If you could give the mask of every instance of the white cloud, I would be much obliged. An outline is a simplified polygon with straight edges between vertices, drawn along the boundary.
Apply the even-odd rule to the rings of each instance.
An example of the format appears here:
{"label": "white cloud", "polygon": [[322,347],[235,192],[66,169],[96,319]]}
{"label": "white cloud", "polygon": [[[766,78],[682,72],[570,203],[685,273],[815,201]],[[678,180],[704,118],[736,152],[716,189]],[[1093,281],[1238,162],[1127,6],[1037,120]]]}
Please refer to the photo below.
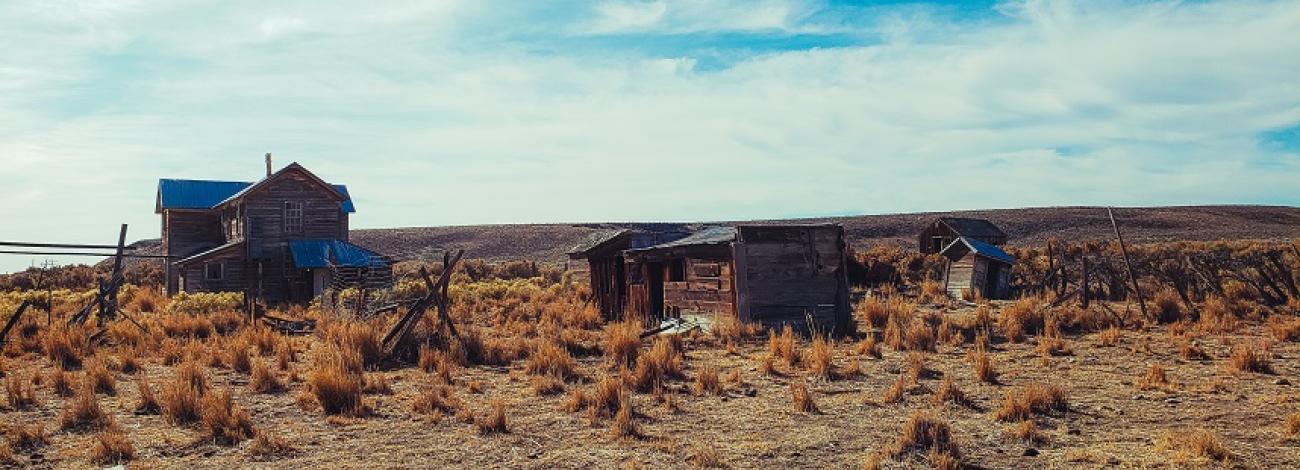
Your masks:
{"label": "white cloud", "polygon": [[[243,3],[219,8],[153,3],[58,15],[38,14],[23,4],[0,5],[0,121],[1,238],[104,242],[126,220],[136,236],[154,235],[153,184],[158,177],[249,179],[260,175],[260,154],[271,150],[279,162],[300,161],[330,180],[348,183],[358,203],[357,227],[508,222],[735,219],[814,214],[1080,204],[1300,203],[1300,156],[1259,148],[1257,134],[1300,122],[1299,6],[1290,2],[1218,2],[1166,4],[1031,2],[1001,5],[1010,16],[975,20],[916,10],[835,11],[846,18],[837,23],[809,2],[640,3],[618,14],[619,6],[583,8],[507,9],[482,2],[403,3],[362,11],[337,3]],[[662,35],[698,32],[804,33],[832,27],[884,42],[834,48],[715,51],[735,59],[723,70],[702,68],[693,48],[644,49]],[[635,44],[601,42],[607,33],[636,37]],[[0,270],[26,267],[27,261],[0,258]]]}

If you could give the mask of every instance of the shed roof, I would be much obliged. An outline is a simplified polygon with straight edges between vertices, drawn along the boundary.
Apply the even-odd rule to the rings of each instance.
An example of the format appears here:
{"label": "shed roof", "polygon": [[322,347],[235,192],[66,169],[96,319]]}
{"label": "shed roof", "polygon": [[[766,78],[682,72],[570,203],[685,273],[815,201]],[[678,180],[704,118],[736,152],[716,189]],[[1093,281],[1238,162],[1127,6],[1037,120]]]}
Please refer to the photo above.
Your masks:
{"label": "shed roof", "polygon": [[942,255],[951,257],[950,254],[960,250],[968,250],[978,255],[1008,264],[1014,264],[1016,259],[998,247],[973,238],[963,236],[956,239],[941,251]]}
{"label": "shed roof", "polygon": [[[205,210],[212,209],[251,190],[255,183],[249,182],[174,179],[159,179],[156,213],[166,209],[192,209]],[[330,184],[331,188],[343,196],[342,209],[348,213],[356,212],[354,205],[345,185]]]}
{"label": "shed roof", "polygon": [[715,226],[706,228],[682,238],[653,245],[638,248],[634,248],[628,251],[645,251],[686,246],[713,245],[729,244],[735,241],[737,231],[735,227],[725,226]]}
{"label": "shed roof", "polygon": [[211,256],[243,245],[244,241],[241,240],[228,243],[206,250],[177,261],[173,264],[181,265],[207,258]]}
{"label": "shed roof", "polygon": [[344,241],[333,239],[298,239],[289,242],[294,264],[298,269],[306,269],[334,267],[368,267],[373,259],[383,259],[381,256],[365,248]]}
{"label": "shed roof", "polygon": [[1007,235],[999,228],[991,222],[984,219],[952,217],[941,217],[940,221],[962,236],[981,238],[1005,238]]}

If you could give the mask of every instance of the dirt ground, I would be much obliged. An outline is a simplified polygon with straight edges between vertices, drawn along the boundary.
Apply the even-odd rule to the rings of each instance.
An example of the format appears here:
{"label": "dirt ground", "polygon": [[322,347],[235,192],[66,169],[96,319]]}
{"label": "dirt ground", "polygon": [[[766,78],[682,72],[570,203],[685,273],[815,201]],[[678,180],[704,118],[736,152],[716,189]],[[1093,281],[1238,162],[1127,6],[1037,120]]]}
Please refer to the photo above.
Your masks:
{"label": "dirt ground", "polygon": [[[899,404],[876,404],[905,366],[904,354],[883,347],[883,359],[852,355],[852,342],[837,343],[833,362],[840,368],[858,360],[862,375],[834,380],[809,380],[807,370],[778,362],[778,375],[762,375],[758,367],[768,348],[765,338],[743,341],[730,353],[725,346],[687,341],[686,377],[670,386],[671,409],[647,394],[632,394],[640,438],[613,438],[607,419],[593,424],[585,412],[563,412],[564,393],[539,397],[530,386],[521,361],[509,367],[480,366],[462,369],[455,377],[459,397],[481,413],[495,397],[506,402],[509,432],[482,436],[476,427],[450,416],[436,421],[412,410],[412,400],[435,380],[416,366],[373,372],[389,379],[393,393],[365,396],[374,413],[364,418],[325,417],[319,410],[304,411],[295,401],[304,384],[279,371],[289,389],[275,394],[256,394],[248,389],[248,375],[217,368],[206,369],[215,386],[229,386],[258,429],[287,441],[295,450],[277,457],[257,458],[250,453],[251,439],[230,447],[213,444],[199,428],[170,426],[160,416],[132,414],[138,394],[130,375],[117,372],[118,394],[99,398],[133,443],[137,454],[128,465],[141,468],[322,467],[622,468],[636,464],[646,468],[681,468],[699,464],[701,454],[713,454],[729,468],[858,468],[874,452],[891,445],[912,413],[927,409],[950,423],[968,468],[1070,468],[1215,466],[1249,468],[1300,468],[1300,438],[1286,436],[1283,419],[1300,410],[1300,343],[1273,343],[1272,374],[1235,372],[1225,366],[1232,344],[1271,337],[1261,325],[1252,324],[1232,334],[1203,337],[1199,342],[1209,359],[1185,361],[1166,327],[1124,331],[1117,345],[1104,346],[1096,334],[1065,335],[1072,354],[1042,359],[1032,339],[1023,343],[994,342],[990,349],[1000,376],[998,385],[979,383],[967,355],[971,347],[940,346],[925,361],[928,370]],[[95,434],[59,431],[59,414],[69,399],[60,398],[44,385],[36,387],[39,404],[30,411],[3,410],[3,425],[44,423],[51,443],[32,452],[15,452],[22,465],[39,468],[87,468]],[[1030,383],[1053,384],[1066,390],[1070,410],[1036,418],[1046,441],[1031,445],[1012,435],[1016,423],[1002,423],[992,417],[1004,393]],[[1204,428],[1218,434],[1232,455],[1224,462],[1191,460],[1157,445],[1168,429]],[[972,401],[971,406],[933,404],[930,396],[946,371]],[[692,377],[709,364],[720,371],[726,391],[722,396],[693,394]],[[52,372],[50,362],[39,354],[4,358],[7,373]],[[819,413],[795,412],[792,407],[790,383],[808,380]],[[1139,390],[1137,383],[1152,363],[1164,366],[1173,385],[1167,390]],[[578,359],[584,379],[565,388],[586,387],[609,369],[600,355]],[[157,390],[175,371],[152,357],[142,359],[143,371]],[[304,362],[318,342],[313,336],[294,339]],[[925,466],[919,458],[884,462],[886,467]],[[305,379],[308,363],[293,363],[297,375]],[[464,384],[481,382],[482,393],[470,393]],[[740,384],[726,379],[733,371],[739,371]],[[949,313],[965,313],[970,307],[957,307]]]}

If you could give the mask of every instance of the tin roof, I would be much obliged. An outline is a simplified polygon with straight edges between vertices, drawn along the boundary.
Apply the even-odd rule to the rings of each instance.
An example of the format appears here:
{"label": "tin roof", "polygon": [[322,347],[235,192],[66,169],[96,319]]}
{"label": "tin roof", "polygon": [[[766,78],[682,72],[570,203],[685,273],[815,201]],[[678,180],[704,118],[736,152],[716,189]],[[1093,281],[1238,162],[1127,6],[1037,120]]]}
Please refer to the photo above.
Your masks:
{"label": "tin roof", "polygon": [[950,250],[959,249],[967,249],[980,256],[982,256],[1009,264],[1014,264],[1016,259],[1001,249],[995,246],[976,239],[962,236],[958,238],[942,250],[941,254],[947,256]]}
{"label": "tin roof", "polygon": [[735,227],[725,226],[706,227],[705,228],[686,237],[650,246],[634,248],[630,251],[652,250],[685,246],[730,244],[735,241],[737,231]]}
{"label": "tin roof", "polygon": [[[203,210],[212,209],[250,189],[255,183],[247,182],[174,179],[159,179],[156,211],[160,212],[164,209],[198,209]],[[342,209],[347,213],[355,213],[356,211],[346,186],[330,184],[330,186],[345,198],[342,204]]]}
{"label": "tin roof", "polygon": [[984,219],[952,217],[941,217],[940,220],[946,225],[960,235],[969,237],[984,238],[1005,238],[1007,235],[999,228],[991,222]]}
{"label": "tin roof", "polygon": [[383,259],[379,255],[367,249],[344,241],[333,239],[301,239],[288,242],[295,266],[301,269],[336,267],[363,267],[370,266],[371,260],[376,258]]}

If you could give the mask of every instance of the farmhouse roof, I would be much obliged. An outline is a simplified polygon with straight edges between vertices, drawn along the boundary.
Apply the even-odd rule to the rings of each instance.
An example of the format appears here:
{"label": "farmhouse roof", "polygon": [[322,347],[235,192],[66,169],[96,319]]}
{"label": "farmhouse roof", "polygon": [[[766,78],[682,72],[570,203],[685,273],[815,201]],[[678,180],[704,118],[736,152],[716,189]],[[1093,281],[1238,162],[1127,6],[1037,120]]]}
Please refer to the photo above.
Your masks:
{"label": "farmhouse roof", "polygon": [[[246,182],[178,179],[159,179],[156,212],[160,212],[165,209],[181,209],[204,210],[214,209],[228,201],[241,197],[254,190],[254,186],[276,177],[273,175],[256,183]],[[357,212],[345,185],[327,185],[344,198],[342,208],[347,213]],[[295,163],[280,171],[296,166],[309,174],[305,169]]]}
{"label": "farmhouse roof", "polygon": [[963,236],[956,239],[941,251],[944,256],[948,256],[950,259],[955,258],[949,254],[963,250],[968,250],[978,255],[1008,264],[1015,264],[1015,258],[996,246],[984,242],[976,239]]}

